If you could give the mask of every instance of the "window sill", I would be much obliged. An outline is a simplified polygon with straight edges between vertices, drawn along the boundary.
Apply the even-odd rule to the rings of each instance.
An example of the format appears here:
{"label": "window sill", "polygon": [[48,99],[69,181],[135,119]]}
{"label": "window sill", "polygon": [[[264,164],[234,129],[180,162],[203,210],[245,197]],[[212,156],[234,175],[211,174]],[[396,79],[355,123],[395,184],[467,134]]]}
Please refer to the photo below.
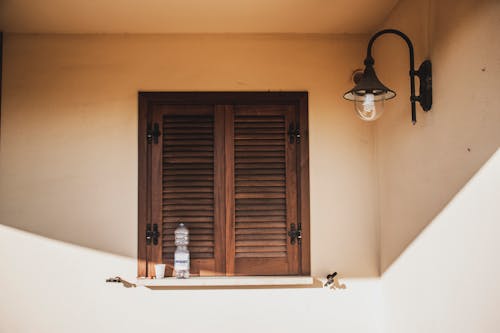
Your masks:
{"label": "window sill", "polygon": [[235,289],[280,288],[317,288],[318,284],[313,277],[307,276],[248,276],[228,277],[222,276],[220,277],[192,277],[188,279],[178,279],[174,277],[170,277],[162,279],[154,279],[138,278],[136,282],[137,286],[142,286],[154,289]]}

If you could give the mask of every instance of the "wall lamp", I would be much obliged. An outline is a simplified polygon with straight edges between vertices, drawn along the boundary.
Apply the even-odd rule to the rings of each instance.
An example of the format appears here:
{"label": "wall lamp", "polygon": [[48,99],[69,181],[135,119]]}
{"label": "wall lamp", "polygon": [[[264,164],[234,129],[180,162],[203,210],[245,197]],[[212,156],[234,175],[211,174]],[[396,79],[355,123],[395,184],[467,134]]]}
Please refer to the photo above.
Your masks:
{"label": "wall lamp", "polygon": [[[398,30],[392,29],[386,29],[375,33],[371,38],[368,44],[367,51],[367,55],[364,61],[365,68],[361,77],[354,88],[345,93],[343,97],[348,100],[354,101],[356,114],[364,121],[373,121],[379,118],[383,114],[384,108],[384,101],[395,97],[396,93],[381,83],[376,74],[374,68],[374,60],[371,53],[373,44],[376,39],[382,35],[387,34],[394,34],[399,36],[405,40],[409,48],[410,64],[410,88],[411,94],[410,98],[412,114],[412,123],[416,124],[416,109],[415,102],[419,102],[423,110],[427,112],[431,109],[432,103],[432,84],[431,61],[425,60],[416,71],[414,67],[414,51],[412,43],[407,35]],[[419,96],[415,96],[415,77],[419,77]]]}

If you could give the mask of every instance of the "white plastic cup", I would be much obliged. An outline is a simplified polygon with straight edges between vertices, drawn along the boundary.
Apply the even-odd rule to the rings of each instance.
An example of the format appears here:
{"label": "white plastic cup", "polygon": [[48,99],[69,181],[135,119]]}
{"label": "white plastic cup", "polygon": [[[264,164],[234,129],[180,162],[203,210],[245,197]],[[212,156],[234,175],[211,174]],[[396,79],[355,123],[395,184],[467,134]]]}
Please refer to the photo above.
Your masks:
{"label": "white plastic cup", "polygon": [[165,271],[166,265],[164,264],[155,264],[155,275],[156,279],[163,279],[165,276]]}

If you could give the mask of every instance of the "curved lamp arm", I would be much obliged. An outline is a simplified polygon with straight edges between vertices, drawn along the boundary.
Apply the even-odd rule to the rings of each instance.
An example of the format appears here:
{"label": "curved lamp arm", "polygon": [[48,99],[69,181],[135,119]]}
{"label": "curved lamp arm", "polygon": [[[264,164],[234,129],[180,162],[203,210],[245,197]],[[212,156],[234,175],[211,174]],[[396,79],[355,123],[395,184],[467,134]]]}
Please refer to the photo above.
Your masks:
{"label": "curved lamp arm", "polygon": [[[409,49],[410,65],[410,69],[409,73],[410,77],[410,97],[412,113],[412,121],[414,125],[416,122],[416,110],[415,103],[417,100],[421,104],[424,111],[429,111],[433,100],[428,95],[427,90],[430,90],[431,86],[431,78],[430,74],[431,70],[431,65],[429,61],[425,61],[420,67],[418,71],[415,71],[414,64],[414,50],[413,45],[409,37],[400,31],[395,29],[385,29],[374,34],[369,41],[367,49],[367,55],[364,62],[365,66],[373,66],[374,62],[372,55],[372,46],[376,39],[382,35],[387,34],[394,34],[404,39],[407,44]],[[415,76],[420,77],[420,96],[415,96]]]}

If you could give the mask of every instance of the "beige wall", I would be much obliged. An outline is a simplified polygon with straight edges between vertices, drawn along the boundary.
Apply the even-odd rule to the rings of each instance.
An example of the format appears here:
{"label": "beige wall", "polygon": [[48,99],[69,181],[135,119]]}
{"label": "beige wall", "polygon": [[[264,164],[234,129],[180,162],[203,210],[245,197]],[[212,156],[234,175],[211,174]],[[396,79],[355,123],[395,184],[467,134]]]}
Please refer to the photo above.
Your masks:
{"label": "beige wall", "polygon": [[[404,0],[399,2],[385,25],[406,31],[415,43],[418,60],[428,57],[433,61],[434,97],[433,109],[427,114],[419,112],[417,126],[411,127],[409,109],[406,70],[407,66],[405,45],[395,39],[380,40],[378,45],[379,73],[387,73],[387,83],[400,88],[399,98],[387,105],[389,110],[376,126],[381,210],[382,301],[384,305],[383,332],[478,332],[491,333],[500,331],[500,320],[498,314],[500,268],[498,264],[500,221],[500,119],[498,94],[500,69],[500,1],[449,0],[415,1]],[[419,12],[429,14],[423,18],[413,14]]]}
{"label": "beige wall", "polygon": [[[161,324],[172,330],[181,328],[183,315],[179,303],[200,320],[188,320],[188,330],[304,332],[314,327],[332,331],[361,332],[462,331],[489,331],[499,325],[495,318],[498,272],[496,267],[498,210],[493,209],[498,197],[498,157],[431,223],[443,208],[500,146],[498,88],[500,43],[498,33],[499,1],[401,0],[384,25],[404,30],[415,43],[417,62],[430,56],[434,67],[434,107],[427,115],[418,110],[418,124],[412,127],[408,99],[407,50],[402,41],[388,35],[375,44],[376,67],[381,80],[398,91],[398,97],[386,105],[388,110],[376,125],[365,124],[354,117],[350,105],[339,97],[350,87],[350,72],[362,63],[367,36],[239,35],[5,35],[0,174],[0,260],[3,266],[0,282],[4,287],[0,304],[0,331],[84,332],[120,329],[124,331],[151,329]],[[347,290],[332,292],[320,289],[235,290],[213,291],[150,291],[144,288],[128,289],[103,284],[105,277],[119,275],[132,279],[136,270],[137,161],[137,92],[141,90],[260,91],[307,90],[310,94],[312,275],[322,276],[334,269],[346,278]],[[397,262],[393,262],[429,223],[428,229]],[[221,312],[232,320],[222,323]],[[386,272],[379,281],[379,269]]]}
{"label": "beige wall", "polygon": [[[101,35],[5,35],[4,77],[1,142],[0,181],[0,259],[3,267],[0,284],[5,287],[0,304],[0,331],[43,332],[135,331],[157,327],[162,323],[168,330],[181,329],[186,318],[188,330],[240,332],[273,331],[301,332],[316,325],[332,331],[365,332],[379,326],[379,283],[375,278],[378,274],[378,228],[375,216],[373,136],[371,125],[358,121],[351,112],[351,105],[339,97],[350,85],[351,71],[361,63],[366,37],[299,36]],[[309,90],[310,134],[312,273],[318,277],[337,269],[346,278],[347,290],[335,292],[319,289],[297,290],[176,291],[150,291],[144,288],[128,289],[103,283],[108,276],[135,277],[137,237],[137,95],[138,90],[177,91],[188,90],[211,91],[254,91]],[[189,309],[188,319],[177,304]]]}
{"label": "beige wall", "polygon": [[500,69],[500,38],[498,34],[500,27],[500,2],[495,0],[425,1],[404,0],[398,3],[384,25],[401,30],[409,35],[415,46],[417,67],[425,57],[431,59],[433,66],[433,81],[434,103],[431,111],[426,114],[417,106],[417,126],[411,126],[409,95],[408,64],[408,50],[403,40],[391,36],[383,37],[375,43],[376,68],[382,81],[389,86],[398,88],[398,98],[386,104],[386,113],[376,124],[376,152],[378,168],[381,230],[381,272],[385,271],[413,240],[434,218],[500,145],[500,119],[498,94]]}
{"label": "beige wall", "polygon": [[378,276],[378,248],[374,193],[373,144],[371,127],[352,117],[350,105],[338,97],[349,87],[351,70],[361,61],[365,37],[241,35],[226,36],[208,35],[6,35],[5,42],[5,60],[2,119],[1,202],[0,218],[3,224],[71,243],[135,258],[137,244],[137,91],[258,91],[309,90],[310,134],[312,273],[321,276],[334,269],[350,277]]}

